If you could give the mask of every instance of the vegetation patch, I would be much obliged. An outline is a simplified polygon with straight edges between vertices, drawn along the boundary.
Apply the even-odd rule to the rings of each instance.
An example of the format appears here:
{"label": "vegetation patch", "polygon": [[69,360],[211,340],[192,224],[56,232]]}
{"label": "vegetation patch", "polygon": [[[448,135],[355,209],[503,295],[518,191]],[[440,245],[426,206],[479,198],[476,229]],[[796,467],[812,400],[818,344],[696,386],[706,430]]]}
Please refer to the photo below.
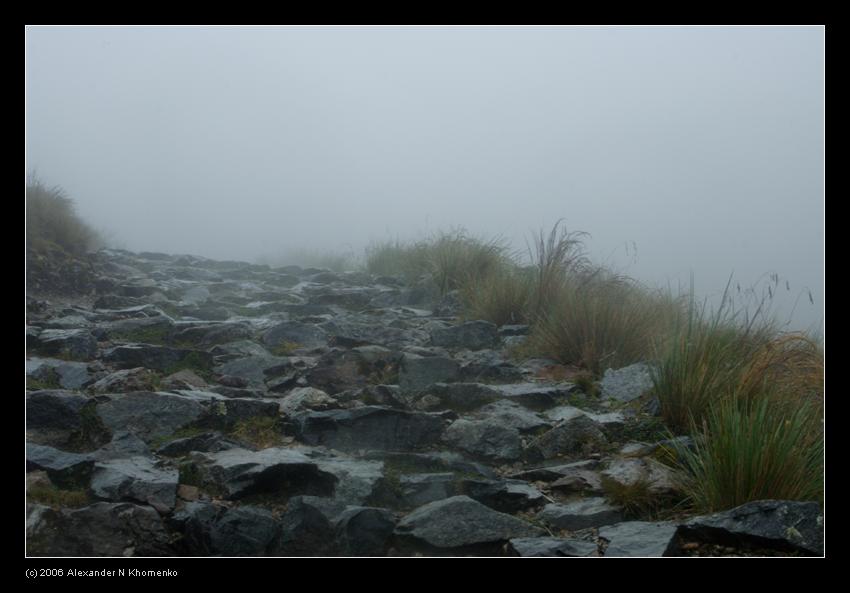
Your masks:
{"label": "vegetation patch", "polygon": [[283,428],[279,417],[258,416],[238,422],[234,427],[230,433],[233,438],[249,445],[256,450],[279,446],[283,443]]}
{"label": "vegetation patch", "polygon": [[38,483],[30,486],[27,490],[27,497],[29,501],[49,506],[57,510],[63,508],[77,508],[85,506],[92,501],[86,491],[82,490],[66,490],[60,489],[51,484]]}

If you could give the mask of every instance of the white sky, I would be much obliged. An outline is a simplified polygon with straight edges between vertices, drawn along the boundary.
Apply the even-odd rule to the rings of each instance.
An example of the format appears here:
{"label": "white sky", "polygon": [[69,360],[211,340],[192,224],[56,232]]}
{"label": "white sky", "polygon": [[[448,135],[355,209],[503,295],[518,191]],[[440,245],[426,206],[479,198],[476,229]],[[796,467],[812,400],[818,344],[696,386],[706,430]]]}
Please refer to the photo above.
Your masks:
{"label": "white sky", "polygon": [[521,248],[530,233],[564,218],[569,228],[592,234],[587,246],[595,256],[648,283],[688,284],[691,272],[702,295],[721,292],[731,272],[744,288],[775,271],[782,279],[777,311],[785,320],[797,300],[792,326],[801,328],[822,324],[824,293],[824,27],[716,27],[698,28],[552,27],[436,28],[271,27],[185,28],[28,27],[26,34],[26,161],[46,182],[63,186],[76,201],[82,215],[126,248],[252,260],[298,248],[360,251],[370,241],[421,236],[460,225],[481,236],[503,235]]}

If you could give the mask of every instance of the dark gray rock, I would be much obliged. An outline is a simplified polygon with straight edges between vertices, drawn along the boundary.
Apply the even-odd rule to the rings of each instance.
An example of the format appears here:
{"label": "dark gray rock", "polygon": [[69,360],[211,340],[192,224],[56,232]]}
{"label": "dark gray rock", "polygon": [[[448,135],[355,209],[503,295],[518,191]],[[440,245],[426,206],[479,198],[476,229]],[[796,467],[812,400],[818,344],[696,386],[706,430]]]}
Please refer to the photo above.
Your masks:
{"label": "dark gray rock", "polygon": [[466,496],[456,496],[443,500],[427,504],[415,510],[403,518],[396,527],[395,534],[402,544],[414,547],[426,546],[435,551],[445,553],[456,553],[468,550],[473,551],[498,550],[507,540],[523,537],[534,537],[543,535],[543,530],[531,524],[506,514],[497,512]]}
{"label": "dark gray rock", "polygon": [[616,458],[610,462],[607,468],[600,473],[603,486],[607,488],[632,488],[639,484],[646,488],[647,493],[657,499],[674,498],[679,494],[680,489],[677,485],[675,475],[672,469],[650,458]]}
{"label": "dark gray rock", "polygon": [[598,549],[596,544],[591,542],[573,539],[567,539],[548,537],[537,537],[533,538],[514,538],[509,541],[509,552],[516,556],[525,557],[590,557],[598,555]]}
{"label": "dark gray rock", "polygon": [[628,402],[638,398],[651,389],[653,385],[649,366],[644,363],[638,363],[617,370],[607,369],[600,384],[602,397],[610,398],[622,402]]}
{"label": "dark gray rock", "polygon": [[266,380],[285,374],[291,370],[292,364],[285,358],[266,355],[253,355],[242,358],[235,359],[215,367],[215,371],[221,375],[236,377],[245,381],[245,386],[257,388],[265,387]]}
{"label": "dark gray rock", "polygon": [[500,400],[483,406],[474,413],[473,417],[480,420],[486,420],[517,431],[523,434],[537,434],[552,428],[552,423],[545,420],[535,413],[530,411],[522,405],[512,401]]}
{"label": "dark gray rock", "polygon": [[196,451],[214,453],[220,451],[237,447],[237,445],[229,441],[219,432],[206,432],[201,434],[189,437],[175,439],[163,445],[157,449],[157,454],[168,457],[179,457],[184,456]]}
{"label": "dark gray rock", "polygon": [[62,389],[75,390],[83,389],[95,380],[93,375],[89,372],[87,364],[82,362],[72,362],[55,359],[39,358],[33,357],[26,361],[26,375],[37,381],[48,382],[55,381]]}
{"label": "dark gray rock", "polygon": [[176,544],[178,550],[182,555],[193,556],[210,556],[216,553],[211,540],[211,533],[217,519],[226,511],[221,506],[205,501],[192,501],[184,504],[171,515],[167,520],[170,528],[182,536]]}
{"label": "dark gray rock", "polygon": [[210,541],[213,551],[224,556],[261,556],[272,555],[277,546],[277,541],[280,535],[280,525],[271,512],[265,509],[253,506],[242,506],[229,509],[214,524],[210,533]]}
{"label": "dark gray rock", "polygon": [[518,480],[499,480],[465,479],[460,484],[460,491],[471,498],[497,511],[511,514],[540,508],[547,503],[546,497],[536,488],[526,482]]}
{"label": "dark gray rock", "polygon": [[606,444],[607,440],[599,425],[585,415],[581,415],[560,424],[542,435],[530,443],[528,448],[530,456],[545,459],[551,459],[566,455],[591,452]]}
{"label": "dark gray rock", "polygon": [[336,541],[336,519],[346,508],[344,504],[329,499],[309,496],[295,496],[289,500],[286,510],[281,519],[281,534],[277,554],[281,556],[331,556],[339,553]]}
{"label": "dark gray rock", "polygon": [[126,431],[115,431],[110,441],[103,446],[92,453],[92,455],[96,460],[101,461],[139,456],[146,457],[153,457],[147,443],[133,433]]}
{"label": "dark gray rock", "polygon": [[196,453],[197,468],[204,476],[206,481],[214,485],[232,499],[238,499],[249,495],[267,493],[273,494],[284,500],[290,497],[302,494],[324,496],[332,496],[339,478],[328,472],[321,470],[315,460],[307,456],[304,452],[295,449],[273,448],[256,451],[234,448],[214,453]]}
{"label": "dark gray rock", "polygon": [[82,451],[90,451],[108,442],[110,437],[109,432],[98,419],[95,410],[95,401],[81,394],[59,390],[44,390],[30,393],[26,395],[26,416],[27,440],[36,444],[45,445],[67,450]]}
{"label": "dark gray rock", "polygon": [[175,334],[173,339],[178,343],[185,344],[191,344],[193,348],[205,350],[216,345],[229,343],[250,338],[253,334],[252,328],[242,323],[219,323],[215,324],[196,325],[178,330]]}
{"label": "dark gray rock", "polygon": [[610,504],[602,498],[589,498],[567,504],[553,503],[545,506],[537,517],[555,528],[573,531],[592,527],[596,527],[621,522],[623,518],[620,510]]}
{"label": "dark gray rock", "polygon": [[334,477],[336,481],[332,497],[336,501],[342,502],[348,505],[357,505],[370,504],[372,500],[382,499],[385,494],[384,465],[382,461],[357,459],[327,454],[320,457],[314,457],[318,469]]}
{"label": "dark gray rock", "polygon": [[436,329],[431,332],[431,341],[436,346],[452,349],[481,350],[499,347],[500,339],[497,326],[489,322],[480,320],[476,321],[470,321],[454,326],[442,329]]}
{"label": "dark gray rock", "polygon": [[152,391],[158,379],[157,373],[151,370],[141,367],[137,367],[129,369],[118,370],[103,377],[94,383],[91,387],[96,393],[123,393],[135,391]]}
{"label": "dark gray rock", "polygon": [[148,504],[161,513],[167,513],[174,509],[179,478],[176,470],[158,467],[152,458],[142,456],[102,461],[95,464],[90,486],[91,493],[98,498],[110,501],[130,501]]}
{"label": "dark gray rock", "polygon": [[554,482],[565,477],[571,477],[575,475],[579,472],[594,472],[599,467],[600,462],[596,460],[584,460],[567,464],[555,465],[548,466],[523,470],[510,474],[506,477],[527,481],[531,481]]}
{"label": "dark gray rock", "polygon": [[459,364],[451,358],[440,356],[430,356],[426,357],[413,354],[404,354],[399,367],[399,385],[404,393],[418,393],[437,383],[445,383],[457,379],[459,375]]}
{"label": "dark gray rock", "polygon": [[341,554],[348,556],[385,556],[391,542],[395,526],[395,520],[391,512],[384,509],[354,506],[349,506],[336,518],[335,531]]}
{"label": "dark gray rock", "polygon": [[294,349],[303,349],[310,350],[327,346],[328,335],[320,328],[312,324],[290,321],[279,324],[265,332],[262,337],[262,342],[268,347],[274,348],[283,345],[289,345]]}
{"label": "dark gray rock", "polygon": [[63,509],[58,511],[36,504],[30,510],[27,521],[27,554],[33,556],[125,557],[132,556],[165,556],[174,554],[169,541],[169,536],[159,515],[152,507],[125,503],[110,503],[100,502],[78,509]]}
{"label": "dark gray rock", "polygon": [[620,557],[657,557],[674,555],[677,549],[675,538],[677,528],[674,522],[653,522],[631,521],[600,527],[599,532],[599,537],[609,542],[604,555]]}
{"label": "dark gray rock", "polygon": [[763,548],[801,552],[807,555],[820,556],[824,553],[823,513],[817,503],[788,501],[767,500],[747,503],[733,509],[705,516],[695,517],[678,526],[677,534],[681,537],[732,546],[747,544]]}
{"label": "dark gray rock", "polygon": [[28,472],[39,470],[45,470],[52,483],[61,488],[71,490],[83,488],[87,485],[94,465],[94,461],[91,455],[71,453],[59,450],[52,447],[27,443],[26,450],[26,466]]}
{"label": "dark gray rock", "polygon": [[425,473],[419,474],[402,475],[398,479],[398,499],[394,501],[397,508],[413,509],[428,503],[444,499],[461,493],[454,473]]}
{"label": "dark gray rock", "polygon": [[90,331],[83,329],[45,329],[36,336],[27,335],[27,346],[34,351],[47,356],[61,356],[62,358],[79,361],[91,361],[97,356],[97,341]]}
{"label": "dark gray rock", "polygon": [[128,431],[149,442],[156,438],[170,436],[179,429],[193,424],[206,414],[208,408],[197,399],[176,394],[161,392],[134,392],[115,396],[97,406],[97,414],[105,426],[113,431]]}
{"label": "dark gray rock", "polygon": [[476,420],[458,419],[445,430],[442,441],[447,444],[471,455],[496,462],[509,462],[519,460],[523,453],[522,444],[519,433],[516,429],[505,427],[498,423],[488,420]]}
{"label": "dark gray rock", "polygon": [[211,354],[204,351],[145,344],[133,344],[113,347],[105,351],[102,358],[106,362],[111,363],[123,369],[142,367],[168,373],[174,372],[183,368],[190,368],[208,370],[212,367],[213,358]]}
{"label": "dark gray rock", "polygon": [[445,426],[445,421],[442,415],[417,412],[409,412],[390,408],[374,406],[366,406],[349,410],[334,410],[323,412],[304,412],[293,416],[296,438],[309,445],[321,445],[344,451],[366,449],[389,450],[413,450],[435,444],[439,439]]}

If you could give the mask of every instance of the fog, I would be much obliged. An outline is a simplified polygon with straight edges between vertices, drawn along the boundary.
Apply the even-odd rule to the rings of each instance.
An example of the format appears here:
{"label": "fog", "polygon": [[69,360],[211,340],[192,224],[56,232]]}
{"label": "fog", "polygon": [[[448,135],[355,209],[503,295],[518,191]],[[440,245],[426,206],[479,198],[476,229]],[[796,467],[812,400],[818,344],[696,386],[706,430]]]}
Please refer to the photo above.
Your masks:
{"label": "fog", "polygon": [[824,306],[824,27],[708,27],[704,28],[536,27],[451,28],[257,27],[27,27],[26,32],[26,165],[46,182],[61,185],[76,202],[81,215],[122,247],[252,261],[301,249],[359,252],[371,241],[416,239],[458,226],[482,237],[501,236],[523,249],[530,234],[563,218],[568,229],[589,232],[587,247],[593,258],[652,285],[688,285],[692,274],[700,296],[721,293],[730,275],[743,287],[763,284],[771,272],[781,277],[777,314],[794,328],[822,327]]}

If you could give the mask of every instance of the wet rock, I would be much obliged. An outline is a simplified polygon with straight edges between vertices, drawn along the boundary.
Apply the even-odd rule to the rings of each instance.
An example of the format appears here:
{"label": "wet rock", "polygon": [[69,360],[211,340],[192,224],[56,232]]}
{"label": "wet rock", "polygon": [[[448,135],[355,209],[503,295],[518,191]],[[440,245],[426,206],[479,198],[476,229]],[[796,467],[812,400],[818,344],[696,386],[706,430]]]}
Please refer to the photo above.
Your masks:
{"label": "wet rock", "polygon": [[426,546],[438,553],[459,553],[470,550],[481,551],[486,549],[497,550],[508,540],[515,538],[542,536],[543,530],[531,524],[506,514],[497,512],[466,496],[456,496],[443,500],[427,504],[406,515],[397,525],[395,533],[401,543],[413,546]]}
{"label": "wet rock", "polygon": [[183,369],[167,376],[162,379],[160,384],[162,389],[171,390],[184,390],[203,389],[207,387],[206,381],[194,372],[188,369]]}
{"label": "wet rock", "polygon": [[336,542],[336,518],[345,510],[345,505],[328,499],[310,496],[297,496],[290,499],[285,512],[281,518],[281,535],[277,555],[286,556],[327,556],[339,554]]}
{"label": "wet rock", "polygon": [[693,518],[680,525],[677,532],[678,536],[695,540],[733,546],[749,544],[759,547],[802,552],[807,555],[820,556],[824,553],[823,515],[818,504],[814,502],[801,502],[768,500],[751,502],[723,512]]}
{"label": "wet rock", "polygon": [[112,396],[109,400],[98,404],[96,411],[98,416],[106,427],[113,431],[126,430],[149,442],[156,438],[169,436],[181,428],[186,427],[197,421],[206,413],[207,409],[198,399],[175,394],[160,392],[134,392],[125,394]]}
{"label": "wet rock", "polygon": [[376,406],[365,406],[349,410],[334,410],[322,412],[304,412],[293,416],[296,436],[299,440],[310,445],[321,445],[343,451],[366,449],[389,450],[413,450],[435,444],[439,439],[446,423],[441,415],[417,412],[411,412]]}
{"label": "wet rock", "polygon": [[91,455],[66,452],[47,446],[27,443],[26,450],[26,466],[28,472],[39,470],[44,470],[52,483],[61,488],[71,490],[87,486],[94,465],[94,461]]}
{"label": "wet rock", "polygon": [[140,367],[130,369],[118,370],[103,377],[94,383],[91,387],[96,393],[122,393],[136,391],[152,391],[158,382],[158,374],[148,369]]}
{"label": "wet rock", "polygon": [[335,531],[341,554],[348,556],[385,556],[390,544],[396,524],[393,515],[385,509],[353,506],[347,508],[336,518]]}
{"label": "wet rock", "polygon": [[455,380],[459,375],[459,364],[451,358],[440,356],[421,356],[413,354],[405,354],[401,361],[399,369],[399,385],[404,393],[418,393],[437,383],[445,383]]}
{"label": "wet rock", "polygon": [[338,479],[332,474],[320,469],[316,461],[307,456],[304,452],[295,449],[271,448],[257,451],[236,448],[213,453],[198,453],[194,455],[198,469],[204,476],[207,482],[211,483],[221,490],[231,499],[238,499],[249,495],[265,493],[273,494],[283,500],[293,496],[306,494],[310,495],[329,496],[333,494]]}
{"label": "wet rock", "polygon": [[89,361],[94,359],[97,354],[97,342],[91,332],[85,329],[44,329],[37,335],[27,335],[27,346],[34,351],[47,356],[59,356],[66,359],[78,361]]}
{"label": "wet rock", "polygon": [[220,451],[238,447],[235,443],[228,441],[220,432],[207,432],[193,436],[175,439],[163,445],[157,449],[157,454],[162,456],[171,457],[177,457],[184,456],[196,451],[214,453]]}
{"label": "wet rock", "polygon": [[262,336],[262,342],[268,347],[273,348],[285,346],[294,350],[299,349],[310,350],[327,346],[327,334],[315,325],[292,321],[288,321],[279,324],[268,330]]}
{"label": "wet rock", "polygon": [[536,537],[534,538],[514,538],[509,541],[509,551],[513,556],[528,557],[587,557],[599,555],[596,543],[579,540],[548,537]]}
{"label": "wet rock", "polygon": [[310,411],[322,411],[341,407],[338,401],[321,390],[310,387],[302,387],[293,389],[280,400],[279,407],[281,413],[287,416],[293,416],[301,412]]}
{"label": "wet rock", "polygon": [[600,473],[603,486],[607,489],[627,489],[640,485],[646,489],[647,494],[659,499],[676,497],[679,492],[673,471],[668,467],[650,458],[618,458],[611,461],[606,469]]}
{"label": "wet rock", "polygon": [[468,454],[496,462],[509,462],[518,460],[523,452],[521,439],[518,431],[488,420],[476,420],[458,419],[448,427],[443,435],[443,442]]}
{"label": "wet rock", "polygon": [[284,375],[293,368],[291,364],[286,358],[267,355],[254,355],[236,359],[215,367],[215,371],[221,375],[240,379],[245,382],[242,387],[263,388],[266,380]]}
{"label": "wet rock", "polygon": [[458,325],[442,329],[436,329],[431,332],[431,342],[436,346],[452,349],[483,350],[498,347],[500,340],[497,326],[487,321],[469,321]]}
{"label": "wet rock", "polygon": [[675,541],[676,525],[672,522],[654,522],[630,521],[602,527],[599,530],[599,537],[608,541],[608,546],[605,552],[604,556],[633,557],[657,557],[674,555],[677,549]]}
{"label": "wet rock", "polygon": [[398,499],[394,501],[397,508],[413,509],[428,503],[444,499],[461,493],[454,473],[416,473],[418,474],[403,475],[398,478]]}
{"label": "wet rock", "polygon": [[607,440],[599,425],[586,416],[582,415],[562,423],[542,435],[530,443],[528,448],[530,456],[545,459],[551,459],[566,455],[590,452],[606,444]]}
{"label": "wet rock", "polygon": [[514,513],[540,508],[548,502],[545,496],[536,488],[526,482],[518,480],[496,480],[466,479],[461,482],[460,489],[462,493],[487,506],[501,512],[508,513]]}
{"label": "wet rock", "polygon": [[178,483],[178,471],[159,467],[149,457],[131,457],[122,459],[113,459],[96,463],[93,471],[90,487],[92,494],[98,498],[113,501],[130,501],[148,504],[163,514],[173,510],[176,503],[176,494]]}
{"label": "wet rock", "polygon": [[100,502],[78,509],[63,509],[58,511],[39,505],[33,505],[27,518],[27,554],[34,556],[76,556],[80,557],[107,556],[125,557],[130,556],[164,556],[173,554],[168,534],[158,513],[151,507],[125,503],[112,503]]}
{"label": "wet rock", "polygon": [[123,369],[142,367],[168,373],[173,372],[181,368],[208,369],[212,366],[212,356],[209,352],[145,344],[133,344],[114,347],[105,351],[103,355],[103,360]]}
{"label": "wet rock", "polygon": [[175,332],[174,339],[179,344],[191,344],[193,348],[206,350],[215,345],[230,343],[249,338],[254,334],[249,326],[239,323],[220,323],[216,324],[195,325]]}
{"label": "wet rock", "polygon": [[619,509],[611,505],[602,498],[589,498],[567,504],[554,503],[546,505],[538,515],[539,519],[556,528],[572,531],[593,527],[597,527],[621,522],[623,518]]}
{"label": "wet rock", "polygon": [[242,506],[227,510],[221,517],[216,520],[210,532],[210,543],[213,551],[224,556],[260,556],[273,555],[280,533],[280,525],[271,512],[265,509],[254,506]]}
{"label": "wet rock", "polygon": [[484,419],[508,428],[516,430],[523,434],[534,434],[551,428],[552,424],[546,421],[520,404],[510,401],[500,400],[484,406],[477,410],[472,416],[478,419]]}
{"label": "wet rock", "polygon": [[649,366],[644,363],[638,363],[616,370],[610,369],[606,370],[600,385],[602,397],[610,398],[622,402],[628,402],[638,398],[651,389],[653,385]]}
{"label": "wet rock", "polygon": [[102,461],[138,456],[147,457],[153,457],[150,449],[145,441],[129,431],[115,431],[110,441],[92,453],[95,460]]}
{"label": "wet rock", "polygon": [[83,389],[95,381],[94,376],[89,372],[88,365],[82,362],[74,362],[52,359],[32,357],[26,361],[26,375],[38,382],[48,384],[55,382],[58,388],[73,390]]}
{"label": "wet rock", "polygon": [[82,432],[84,428],[86,413],[91,407],[89,398],[81,394],[62,390],[43,390],[26,394],[26,423],[28,439],[37,444],[47,445],[55,447],[65,447],[74,440],[74,437]]}

